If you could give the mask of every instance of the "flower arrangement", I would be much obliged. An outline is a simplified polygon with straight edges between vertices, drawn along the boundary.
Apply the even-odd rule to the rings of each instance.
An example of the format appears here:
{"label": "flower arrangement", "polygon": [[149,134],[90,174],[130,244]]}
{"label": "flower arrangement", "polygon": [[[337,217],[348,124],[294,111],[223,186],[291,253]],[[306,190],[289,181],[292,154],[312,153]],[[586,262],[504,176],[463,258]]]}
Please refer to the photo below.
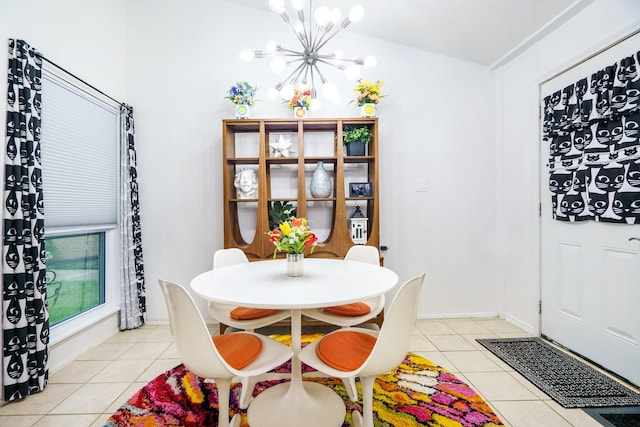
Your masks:
{"label": "flower arrangement", "polygon": [[280,223],[278,227],[268,232],[270,242],[275,245],[274,258],[276,257],[278,251],[282,251],[291,254],[302,254],[306,247],[310,247],[310,255],[315,248],[318,240],[317,236],[309,230],[307,218],[292,217]]}
{"label": "flower arrangement", "polygon": [[309,109],[312,100],[311,97],[311,88],[302,89],[296,86],[292,96],[288,103],[288,106],[290,109],[299,108]]}
{"label": "flower arrangement", "polygon": [[252,106],[254,103],[254,98],[258,88],[252,85],[245,81],[240,81],[230,88],[226,97],[224,98],[231,100],[231,102],[237,105],[245,105]]}
{"label": "flower arrangement", "polygon": [[358,93],[355,101],[357,102],[358,106],[362,106],[363,104],[370,103],[378,104],[381,99],[387,95],[381,95],[381,89],[384,83],[384,79],[380,79],[373,82],[366,80],[364,81],[360,79],[357,86],[353,90]]}

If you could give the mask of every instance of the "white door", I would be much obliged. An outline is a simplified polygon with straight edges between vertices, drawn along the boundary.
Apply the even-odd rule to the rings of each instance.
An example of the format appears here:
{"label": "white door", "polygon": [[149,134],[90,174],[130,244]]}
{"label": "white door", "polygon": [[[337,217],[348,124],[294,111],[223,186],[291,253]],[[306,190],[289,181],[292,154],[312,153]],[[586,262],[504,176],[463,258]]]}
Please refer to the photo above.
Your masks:
{"label": "white door", "polygon": [[[548,168],[549,142],[541,141],[541,200],[542,204],[541,239],[541,334],[640,386],[640,239],[640,224],[615,224],[591,221],[569,223],[552,219],[551,195]],[[546,96],[559,90],[638,51],[640,44],[639,33],[554,78],[541,86],[541,105]]]}

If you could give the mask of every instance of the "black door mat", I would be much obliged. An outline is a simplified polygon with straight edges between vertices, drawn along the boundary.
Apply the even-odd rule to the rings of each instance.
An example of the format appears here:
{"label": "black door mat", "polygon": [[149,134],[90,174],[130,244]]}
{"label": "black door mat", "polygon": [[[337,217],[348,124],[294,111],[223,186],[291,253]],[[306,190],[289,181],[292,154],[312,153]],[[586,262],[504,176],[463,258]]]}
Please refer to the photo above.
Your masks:
{"label": "black door mat", "polygon": [[640,406],[636,406],[632,407],[616,407],[594,408],[587,408],[583,410],[591,416],[601,424],[606,427],[640,427]]}
{"label": "black door mat", "polygon": [[552,346],[539,338],[533,337],[525,338],[491,339],[477,339],[477,341],[565,408],[640,406],[640,395],[634,391],[570,355]]}

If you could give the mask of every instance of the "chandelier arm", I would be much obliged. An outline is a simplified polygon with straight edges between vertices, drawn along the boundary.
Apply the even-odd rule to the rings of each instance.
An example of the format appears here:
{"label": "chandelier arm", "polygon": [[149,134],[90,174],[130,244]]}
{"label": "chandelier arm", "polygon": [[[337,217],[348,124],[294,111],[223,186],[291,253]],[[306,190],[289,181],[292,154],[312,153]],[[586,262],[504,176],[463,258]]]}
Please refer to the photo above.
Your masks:
{"label": "chandelier arm", "polygon": [[307,49],[312,50],[313,50],[313,14],[312,16],[313,8],[313,0],[309,0],[309,35]]}
{"label": "chandelier arm", "polygon": [[310,49],[310,47],[312,43],[312,41],[310,37],[307,32],[306,28],[303,25],[303,33],[302,35],[298,35],[304,39],[304,43],[302,43],[303,48],[308,49]]}
{"label": "chandelier arm", "polygon": [[[317,51],[325,44],[324,40],[334,27],[334,23],[330,22],[329,23],[325,25],[322,34],[319,34],[319,36],[314,42],[312,48],[316,51]],[[340,31],[342,29],[340,28],[336,28],[334,34]]]}
{"label": "chandelier arm", "polygon": [[300,57],[301,58],[294,59],[287,61],[286,62],[287,65],[291,64],[295,64],[296,62],[300,62],[304,64],[305,63],[304,59]]}
{"label": "chandelier arm", "polygon": [[308,64],[304,63],[300,65],[296,70],[299,70],[296,76],[292,80],[292,82],[296,82],[296,83],[300,81],[300,77],[303,72],[304,71],[309,68]]}
{"label": "chandelier arm", "polygon": [[[312,24],[311,13],[312,9],[310,7],[309,12],[309,19],[310,20],[306,21],[304,13],[302,9],[298,11],[298,16],[301,23],[302,24],[303,36],[307,44],[302,46],[308,49],[312,44]],[[308,21],[308,25],[304,24]],[[307,26],[309,29],[307,31]]]}
{"label": "chandelier arm", "polygon": [[313,67],[316,71],[320,78],[324,85],[327,81],[322,74],[316,64],[314,64]]}
{"label": "chandelier arm", "polygon": [[282,80],[285,82],[289,81],[290,78],[294,76],[293,75],[306,65],[304,62],[297,67],[284,79]]}
{"label": "chandelier arm", "polygon": [[289,25],[293,32],[296,36],[299,41],[303,47],[303,48],[308,49],[309,47],[308,43],[306,41],[298,32],[290,22]]}
{"label": "chandelier arm", "polygon": [[322,55],[318,56],[318,61],[336,66],[336,67],[340,67],[340,66],[330,61],[339,61],[349,63],[353,63],[359,65],[363,65],[365,61],[361,58],[335,58],[334,56],[330,55]]}
{"label": "chandelier arm", "polygon": [[311,83],[311,94],[312,100],[317,98],[317,94],[315,86],[315,82],[314,78],[313,67],[308,67],[308,71],[310,71]]}
{"label": "chandelier arm", "polygon": [[[282,54],[282,56],[302,56],[305,54],[302,52],[282,48],[282,52],[286,52],[285,54]],[[280,53],[282,53],[281,52],[277,52]]]}
{"label": "chandelier arm", "polygon": [[344,66],[336,64],[321,58],[318,58],[317,62],[320,62],[324,64],[330,65],[334,67],[339,69],[344,70]]}
{"label": "chandelier arm", "polygon": [[313,47],[316,51],[321,49],[323,47],[332,39],[339,33],[340,33],[343,28],[342,27],[338,27],[329,37],[325,39],[324,34],[323,37],[315,44],[317,45]]}
{"label": "chandelier arm", "polygon": [[305,49],[309,47],[305,44],[305,40],[301,38],[301,37],[297,31],[292,23],[290,18],[286,10],[285,10],[280,13],[281,17],[285,23],[287,23]]}

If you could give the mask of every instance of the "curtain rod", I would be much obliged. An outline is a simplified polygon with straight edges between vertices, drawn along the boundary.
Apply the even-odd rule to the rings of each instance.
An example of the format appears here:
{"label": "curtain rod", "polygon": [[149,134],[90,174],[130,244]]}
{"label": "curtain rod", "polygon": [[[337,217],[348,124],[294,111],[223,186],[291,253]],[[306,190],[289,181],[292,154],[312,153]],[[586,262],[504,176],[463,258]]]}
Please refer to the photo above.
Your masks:
{"label": "curtain rod", "polygon": [[43,60],[47,62],[62,71],[76,79],[97,92],[118,104],[121,106],[128,107],[127,104],[124,103],[115,99],[109,95],[98,89],[94,86],[85,81],[69,71],[47,58],[43,55],[39,53],[35,52],[35,54]]}

